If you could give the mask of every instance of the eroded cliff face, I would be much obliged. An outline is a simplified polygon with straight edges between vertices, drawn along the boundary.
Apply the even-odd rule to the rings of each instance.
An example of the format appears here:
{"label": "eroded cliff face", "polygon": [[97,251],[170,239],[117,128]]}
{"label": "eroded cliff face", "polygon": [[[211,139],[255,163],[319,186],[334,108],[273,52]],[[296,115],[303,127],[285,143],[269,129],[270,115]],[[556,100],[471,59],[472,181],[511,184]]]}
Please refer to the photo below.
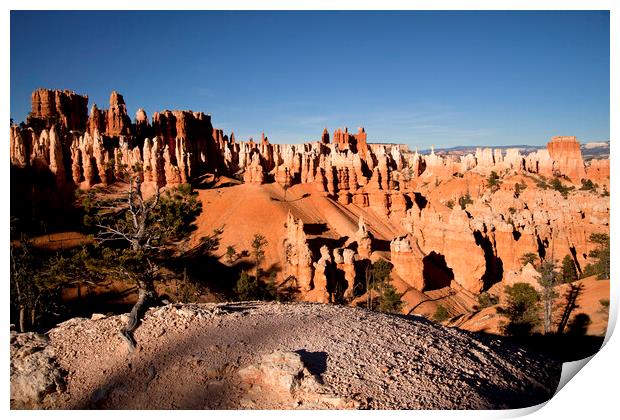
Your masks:
{"label": "eroded cliff face", "polygon": [[[145,183],[159,188],[192,182],[205,173],[241,177],[246,184],[278,184],[286,189],[303,184],[336,205],[372,216],[375,227],[391,233],[380,238],[390,244],[388,249],[379,249],[364,219],[360,219],[357,233],[352,239],[356,245],[310,252],[302,221],[290,215],[286,222],[285,253],[280,258],[285,264],[284,276],[294,277],[311,300],[327,301],[337,287],[350,294],[356,282],[363,282],[355,265],[382,257],[391,259],[396,274],[410,287],[421,291],[454,286],[475,294],[488,289],[521,268],[520,256],[529,252],[558,259],[571,254],[579,270],[588,263],[589,234],[609,231],[609,198],[585,191],[572,191],[568,200],[558,192],[537,188],[537,178],[558,176],[568,185],[581,186],[581,179],[592,179],[603,187],[609,187],[609,160],[595,160],[586,165],[582,159],[579,144],[574,137],[554,137],[544,149],[524,156],[516,149],[478,149],[475,154],[458,157],[411,153],[402,145],[368,144],[366,131],[360,127],[355,135],[337,128],[331,141],[326,128],[316,142],[289,145],[271,144],[264,133],[259,141],[238,141],[212,126],[211,117],[201,112],[167,110],[154,113],[150,121],[144,109],[137,110],[135,121],[131,123],[122,95],[113,91],[107,111],[93,106],[87,115],[88,98],[71,92],[40,89],[32,94],[32,112],[27,127],[12,126],[10,130],[10,159],[15,167],[50,173],[58,188],[84,188],[116,182],[126,168],[139,168]],[[500,175],[499,185],[490,188],[487,179],[491,171]]]}
{"label": "eroded cliff face", "polygon": [[88,103],[88,97],[77,94],[69,90],[60,90],[38,89],[32,93],[31,100],[31,112],[28,119],[28,124],[38,124],[48,125],[54,123],[59,125],[68,130],[84,130],[86,126],[88,115],[87,105]]}
{"label": "eroded cliff face", "polygon": [[[53,159],[55,163],[60,159],[69,167],[80,168],[81,173],[90,172],[91,160],[104,163],[125,150],[131,157],[122,156],[128,164],[140,164],[149,174],[144,176],[161,186],[189,182],[207,171],[231,175],[242,172],[246,182],[259,184],[274,181],[287,186],[302,183],[314,183],[319,191],[334,195],[340,203],[368,206],[389,216],[403,217],[408,205],[400,193],[408,188],[411,181],[420,178],[430,181],[447,178],[470,171],[482,174],[514,172],[550,176],[565,176],[577,184],[582,179],[590,177],[604,181],[609,172],[608,161],[593,161],[589,167],[584,164],[577,140],[573,137],[554,137],[543,150],[522,157],[517,149],[510,149],[505,153],[499,149],[478,149],[475,155],[468,155],[458,158],[409,153],[399,145],[368,145],[366,131],[361,126],[356,134],[350,134],[347,129],[334,131],[332,143],[326,128],[317,142],[295,145],[271,144],[263,134],[261,141],[237,142],[212,126],[210,116],[200,112],[168,110],[154,113],[150,123],[145,111],[140,108],[132,124],[121,94],[112,91],[108,110],[102,110],[93,105],[90,115],[86,114],[88,97],[65,91],[38,89],[32,94],[32,110],[29,120],[39,122],[24,129],[11,127],[11,163],[21,167],[29,166],[36,150],[37,156],[51,165],[50,149],[43,139],[50,136],[50,131],[54,126],[60,146]],[[83,177],[83,182],[75,182],[77,176],[67,177],[66,182],[74,179],[75,185],[88,187],[98,182],[114,182],[113,173],[109,176]],[[80,154],[71,152],[80,148]]]}

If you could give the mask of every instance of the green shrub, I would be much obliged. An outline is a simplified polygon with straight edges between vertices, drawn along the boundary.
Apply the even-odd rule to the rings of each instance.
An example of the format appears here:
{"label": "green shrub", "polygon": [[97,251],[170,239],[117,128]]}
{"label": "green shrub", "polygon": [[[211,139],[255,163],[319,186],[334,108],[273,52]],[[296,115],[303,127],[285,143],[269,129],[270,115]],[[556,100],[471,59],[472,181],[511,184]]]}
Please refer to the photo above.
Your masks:
{"label": "green shrub", "polygon": [[580,189],[580,190],[585,191],[592,191],[596,192],[598,188],[598,184],[596,184],[592,181],[588,179],[582,179],[581,181],[582,185]]}
{"label": "green shrub", "polygon": [[256,277],[250,276],[247,272],[243,271],[240,276],[236,284],[235,289],[235,293],[237,294],[237,298],[242,301],[251,300],[261,300],[261,289],[257,280]]}
{"label": "green shrub", "polygon": [[433,319],[438,322],[442,322],[446,320],[450,317],[448,312],[446,308],[444,306],[440,305],[439,305],[436,310],[433,316]]}
{"label": "green shrub", "polygon": [[527,188],[527,184],[524,182],[520,183],[515,183],[515,196],[518,197],[519,197],[522,192],[523,191]]}
{"label": "green shrub", "polygon": [[578,279],[577,272],[573,258],[569,255],[565,255],[562,261],[562,269],[561,278],[563,283],[569,283],[574,281]]}
{"label": "green shrub", "polygon": [[238,254],[234,245],[228,245],[227,248],[225,255],[228,263],[231,264],[237,260]]}
{"label": "green shrub", "polygon": [[583,271],[582,277],[586,277],[591,275],[598,274],[597,279],[610,279],[610,240],[609,235],[602,233],[604,234],[591,234],[589,240],[599,245],[598,247],[590,252],[588,256],[597,260],[595,263],[586,265]]}
{"label": "green shrub", "polygon": [[477,296],[478,304],[478,309],[480,310],[489,307],[493,306],[499,303],[499,299],[498,297],[487,292],[484,292]]}
{"label": "green shrub", "polygon": [[401,299],[403,294],[397,292],[393,285],[388,281],[383,287],[383,292],[381,296],[380,301],[379,308],[381,312],[396,313],[400,313],[403,303]]}
{"label": "green shrub", "polygon": [[523,266],[527,265],[528,263],[534,265],[535,265],[539,258],[537,254],[531,252],[524,254],[520,259],[520,260]]}
{"label": "green shrub", "polygon": [[558,177],[556,177],[551,181],[550,186],[551,188],[559,192],[565,198],[569,197],[568,196],[569,192],[575,189],[576,188],[572,186],[570,187],[565,186]]}
{"label": "green shrub", "polygon": [[459,204],[461,208],[461,209],[465,210],[466,206],[469,204],[473,204],[473,200],[472,200],[470,195],[469,192],[459,198]]}
{"label": "green shrub", "polygon": [[371,287],[376,290],[379,290],[389,279],[393,266],[392,264],[384,259],[380,259],[372,264],[372,273],[373,281]]}
{"label": "green shrub", "polygon": [[182,280],[179,282],[177,282],[177,302],[190,303],[199,301],[200,295],[202,291],[200,285],[188,278],[186,270],[184,270]]}
{"label": "green shrub", "polygon": [[487,179],[487,184],[492,190],[496,190],[501,184],[500,178],[496,171],[492,171]]}
{"label": "green shrub", "polygon": [[541,176],[535,180],[537,188],[539,188],[545,190],[549,188],[549,186],[545,177],[543,176]]}
{"label": "green shrub", "polygon": [[515,283],[514,285],[505,287],[505,291],[507,299],[506,305],[497,309],[498,313],[504,316],[508,319],[508,323],[504,323],[501,327],[503,333],[508,335],[519,336],[528,335],[539,323],[540,297],[537,291],[530,285],[526,283]]}

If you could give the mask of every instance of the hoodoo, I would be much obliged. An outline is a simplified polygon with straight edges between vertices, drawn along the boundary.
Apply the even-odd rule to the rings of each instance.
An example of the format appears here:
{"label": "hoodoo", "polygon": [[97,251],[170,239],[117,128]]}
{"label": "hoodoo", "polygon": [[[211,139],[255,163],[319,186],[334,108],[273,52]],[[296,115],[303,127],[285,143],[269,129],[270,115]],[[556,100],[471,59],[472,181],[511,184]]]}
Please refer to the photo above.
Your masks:
{"label": "hoodoo", "polygon": [[[397,288],[404,292],[411,289],[421,292],[447,287],[472,296],[498,286],[508,274],[513,278],[520,269],[523,254],[571,256],[580,271],[587,265],[593,245],[588,239],[591,234],[607,232],[609,220],[609,198],[570,188],[562,192],[536,187],[553,177],[576,186],[590,177],[604,188],[609,186],[609,160],[584,161],[576,137],[554,137],[545,148],[522,156],[519,149],[478,148],[474,154],[458,156],[412,153],[400,144],[370,144],[363,126],[353,135],[346,128],[334,130],[332,141],[326,128],[317,141],[303,144],[274,144],[262,133],[260,142],[235,140],[212,126],[211,116],[200,112],[178,110],[155,112],[149,122],[145,109],[138,109],[134,123],[130,120],[122,94],[111,92],[109,110],[99,110],[95,104],[87,115],[88,97],[69,91],[37,90],[32,95],[32,111],[25,126],[10,127],[11,165],[38,174],[49,172],[57,191],[114,184],[121,165],[141,168],[145,185],[159,188],[191,183],[208,173],[242,179],[246,187],[290,189],[293,197],[311,196],[317,210],[297,209],[302,218],[291,216],[296,203],[283,204],[287,218],[268,221],[287,230],[283,237],[270,238],[272,243],[284,244],[269,262],[284,267],[277,275],[281,282],[292,277],[301,288],[301,299],[330,302],[336,294],[351,296],[365,283],[365,265],[382,257],[392,261]],[[312,237],[306,231],[316,216],[326,222],[327,237]],[[236,205],[225,213],[234,221]],[[577,198],[566,200],[566,191]],[[227,198],[226,190],[217,200]]]}

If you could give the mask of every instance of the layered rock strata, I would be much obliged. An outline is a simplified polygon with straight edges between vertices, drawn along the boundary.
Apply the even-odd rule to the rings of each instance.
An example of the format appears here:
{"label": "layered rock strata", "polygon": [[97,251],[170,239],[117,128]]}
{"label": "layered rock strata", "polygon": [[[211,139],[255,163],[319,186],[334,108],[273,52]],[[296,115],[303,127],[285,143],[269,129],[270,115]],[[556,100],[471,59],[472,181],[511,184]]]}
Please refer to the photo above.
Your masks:
{"label": "layered rock strata", "polygon": [[[609,197],[574,190],[569,201],[557,191],[540,189],[535,184],[543,177],[561,176],[562,182],[579,187],[583,178],[591,179],[599,184],[600,192],[609,186],[609,160],[594,160],[585,164],[575,137],[554,137],[545,148],[523,156],[518,149],[480,148],[473,154],[457,157],[410,152],[401,145],[368,144],[366,131],[361,127],[355,135],[337,128],[331,139],[326,128],[317,141],[301,144],[272,144],[264,134],[259,141],[239,141],[212,126],[211,116],[201,112],[164,110],[153,114],[150,120],[143,109],[137,110],[134,123],[129,119],[123,96],[113,91],[107,111],[93,106],[88,116],[88,98],[71,92],[39,89],[32,94],[32,111],[25,126],[12,125],[10,129],[10,157],[12,165],[39,173],[48,172],[58,188],[89,188],[98,184],[111,184],[123,176],[124,168],[139,169],[146,183],[161,187],[191,182],[208,173],[240,177],[248,184],[277,183],[286,189],[304,183],[339,206],[355,209],[355,214],[368,214],[385,225],[392,235],[381,239],[391,241],[388,253],[399,277],[414,289],[423,290],[451,286],[477,293],[504,279],[506,273],[520,269],[522,254],[533,252],[542,257],[572,255],[579,271],[588,263],[588,252],[594,248],[588,239],[591,233],[609,231]],[[342,274],[349,294],[355,282],[355,262],[372,258],[374,238],[361,216],[352,249],[321,249],[318,260],[313,261],[302,222],[289,214],[285,240],[285,276],[295,276],[303,290],[319,293],[318,300],[328,300],[338,269]],[[493,171],[502,178],[494,188],[489,188],[487,178]],[[470,201],[461,203],[466,194]]]}

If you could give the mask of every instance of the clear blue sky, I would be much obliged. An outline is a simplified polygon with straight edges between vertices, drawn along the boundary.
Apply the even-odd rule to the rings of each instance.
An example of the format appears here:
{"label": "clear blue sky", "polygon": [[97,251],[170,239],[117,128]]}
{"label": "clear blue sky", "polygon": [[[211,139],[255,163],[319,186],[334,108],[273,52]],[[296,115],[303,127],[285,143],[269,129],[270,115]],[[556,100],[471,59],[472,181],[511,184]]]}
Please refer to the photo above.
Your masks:
{"label": "clear blue sky", "polygon": [[11,12],[11,117],[22,122],[30,109],[30,92],[38,87],[65,88],[89,95],[89,104],[107,108],[110,91],[116,90],[124,95],[131,117],[140,106],[149,114],[165,109],[189,109],[212,114],[213,125],[235,133],[237,139],[258,138],[263,130],[273,142],[282,143],[318,139],[323,128],[349,127],[350,132],[364,125],[371,141],[393,141],[421,147],[467,145],[544,144],[552,135],[576,135],[582,141],[609,140],[609,12],[150,12]]}

